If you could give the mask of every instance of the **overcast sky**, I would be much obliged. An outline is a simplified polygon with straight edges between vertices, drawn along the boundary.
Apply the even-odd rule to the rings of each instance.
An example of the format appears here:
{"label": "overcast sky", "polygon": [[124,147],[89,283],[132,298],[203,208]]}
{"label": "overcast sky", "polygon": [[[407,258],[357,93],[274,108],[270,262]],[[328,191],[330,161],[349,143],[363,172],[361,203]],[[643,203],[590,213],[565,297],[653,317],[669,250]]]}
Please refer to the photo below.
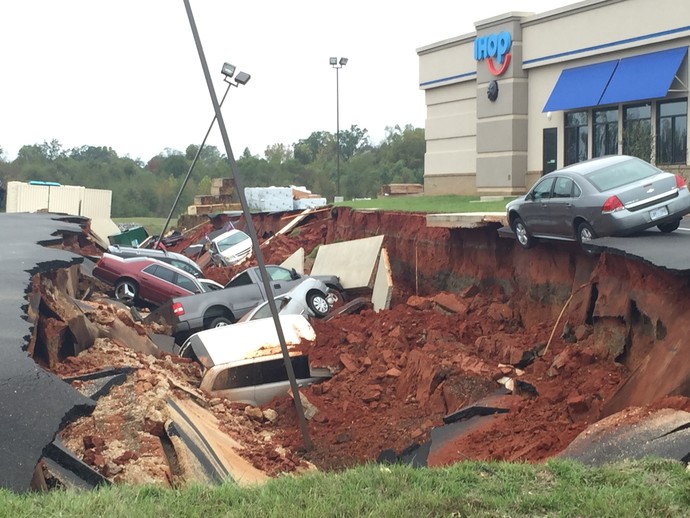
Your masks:
{"label": "overcast sky", "polygon": [[[341,131],[355,125],[367,129],[375,144],[383,139],[387,125],[424,127],[425,108],[423,94],[419,89],[417,48],[474,31],[474,22],[512,11],[543,12],[574,2],[566,0],[395,0],[351,0],[344,2],[305,0],[189,0],[219,100],[225,90],[220,69],[225,61],[252,75],[247,85],[232,89],[222,110],[234,155],[238,158],[247,146],[254,155],[262,155],[267,146],[278,143],[290,145],[316,131],[336,132],[336,71],[329,66],[329,56],[346,57],[350,60],[339,73]],[[0,2],[0,47],[2,51],[0,93],[0,146],[11,161],[22,146],[57,139],[65,149],[86,145],[112,147],[119,155],[147,160],[168,148],[183,151],[190,144],[200,144],[214,114],[183,0],[25,0]],[[220,133],[215,126],[207,142],[224,152]]]}

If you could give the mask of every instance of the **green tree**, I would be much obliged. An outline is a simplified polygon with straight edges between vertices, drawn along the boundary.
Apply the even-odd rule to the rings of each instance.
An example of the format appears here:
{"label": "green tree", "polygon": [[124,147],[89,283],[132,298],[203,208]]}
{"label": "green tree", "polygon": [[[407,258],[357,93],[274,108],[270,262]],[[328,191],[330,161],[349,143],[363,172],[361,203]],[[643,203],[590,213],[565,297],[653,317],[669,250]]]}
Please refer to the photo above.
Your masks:
{"label": "green tree", "polygon": [[[3,182],[37,180],[56,181],[66,185],[82,185],[89,188],[108,189],[113,192],[112,216],[167,216],[184,178],[199,148],[195,143],[187,146],[184,152],[169,148],[145,161],[118,156],[112,148],[104,146],[81,146],[65,151],[56,139],[42,144],[26,145],[19,150],[16,160],[6,163],[0,147],[0,178]],[[386,138],[378,145],[372,144],[366,129],[354,125],[340,133],[340,181],[342,193],[349,197],[374,197],[382,184],[396,182],[422,182],[425,144],[423,129],[410,126],[386,128]],[[275,144],[267,147],[263,156],[253,155],[247,147],[237,161],[243,184],[247,187],[300,185],[329,199],[335,194],[337,160],[335,134],[323,131],[317,131],[291,145]],[[195,194],[210,194],[211,179],[232,176],[227,158],[214,146],[204,146],[176,210],[183,213],[192,202]]]}
{"label": "green tree", "polygon": [[367,151],[371,149],[371,145],[367,130],[359,128],[357,125],[353,125],[347,130],[340,131],[340,152],[343,159],[347,161],[357,154]]}
{"label": "green tree", "polygon": [[333,136],[327,132],[313,132],[308,138],[300,140],[294,145],[294,158],[303,164],[309,164],[315,162],[333,142]]}

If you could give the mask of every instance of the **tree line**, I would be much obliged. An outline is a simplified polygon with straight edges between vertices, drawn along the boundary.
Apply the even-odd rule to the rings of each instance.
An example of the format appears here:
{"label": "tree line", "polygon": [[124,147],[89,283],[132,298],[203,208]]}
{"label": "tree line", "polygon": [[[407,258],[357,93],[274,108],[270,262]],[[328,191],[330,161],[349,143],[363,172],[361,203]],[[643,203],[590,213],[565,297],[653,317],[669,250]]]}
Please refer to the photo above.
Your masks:
{"label": "tree line", "polygon": [[[382,185],[393,183],[422,183],[425,146],[424,129],[411,126],[387,127],[384,140],[376,145],[372,143],[367,130],[354,125],[339,133],[340,173],[337,179],[337,136],[328,132],[316,132],[292,145],[276,144],[267,147],[262,156],[252,155],[248,148],[236,159],[244,187],[286,186],[290,185],[303,186],[312,192],[332,200],[339,182],[341,195],[348,199],[376,196]],[[111,147],[89,146],[66,149],[56,140],[23,146],[13,161],[7,161],[0,147],[0,179],[6,187],[8,181],[47,181],[112,191],[112,217],[166,217],[199,148],[198,144],[189,145],[184,152],[168,148],[145,162],[119,156]],[[177,207],[177,213],[184,213],[196,194],[210,194],[211,178],[232,177],[227,157],[214,146],[206,146],[201,151]]]}

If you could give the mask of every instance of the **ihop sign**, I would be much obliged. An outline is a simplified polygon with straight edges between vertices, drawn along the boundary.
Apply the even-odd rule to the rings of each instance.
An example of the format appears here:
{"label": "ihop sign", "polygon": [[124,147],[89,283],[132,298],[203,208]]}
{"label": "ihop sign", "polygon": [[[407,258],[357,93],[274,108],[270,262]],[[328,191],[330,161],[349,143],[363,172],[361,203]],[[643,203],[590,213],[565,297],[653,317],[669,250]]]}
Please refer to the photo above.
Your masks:
{"label": "ihop sign", "polygon": [[486,60],[488,69],[495,76],[500,76],[505,72],[510,62],[511,58],[510,50],[512,45],[512,39],[510,34],[506,30],[501,32],[476,38],[474,42],[474,57],[476,61]]}

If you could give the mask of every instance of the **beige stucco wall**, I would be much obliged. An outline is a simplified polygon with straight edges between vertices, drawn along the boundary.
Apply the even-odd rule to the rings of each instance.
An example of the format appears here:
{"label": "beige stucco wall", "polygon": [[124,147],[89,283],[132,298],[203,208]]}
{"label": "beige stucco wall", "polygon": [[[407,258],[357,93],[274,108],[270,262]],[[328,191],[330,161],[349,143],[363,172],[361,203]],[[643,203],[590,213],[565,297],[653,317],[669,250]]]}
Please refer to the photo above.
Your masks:
{"label": "beige stucco wall", "polygon": [[[690,31],[678,32],[680,28],[690,26],[690,3],[686,0],[588,0],[541,14],[511,13],[476,22],[477,32],[442,41],[418,49],[420,88],[424,90],[427,108],[425,171],[425,193],[459,192],[470,194],[478,191],[515,192],[528,189],[541,174],[543,128],[558,128],[557,166],[561,167],[564,161],[563,112],[543,113],[543,108],[563,69],[682,46],[690,46]],[[511,75],[499,77],[499,99],[494,103],[486,102],[486,88],[492,76],[474,61],[473,48],[475,36],[499,31],[508,28],[513,36]],[[678,72],[679,79],[686,85],[690,84],[689,68],[685,63]],[[685,92],[668,95],[688,97],[687,87]],[[590,154],[592,133],[590,116]],[[622,127],[619,123],[619,147]]]}
{"label": "beige stucco wall", "polygon": [[458,71],[453,64],[464,60],[466,66],[470,66],[472,60],[467,58],[468,53],[467,49],[473,40],[462,37],[445,42],[440,50],[429,57],[420,68],[420,81],[443,78],[448,78],[425,90],[427,113],[425,125],[426,146],[425,161],[425,194],[463,194],[469,188],[474,191],[476,161],[476,88],[472,78],[462,77],[451,77],[453,70]]}
{"label": "beige stucco wall", "polygon": [[[537,172],[542,169],[542,136],[544,128],[558,128],[558,142],[557,167],[564,166],[564,112],[560,111],[548,113],[542,111],[563,69],[591,64],[661,50],[690,45],[690,35],[665,34],[652,38],[639,39],[600,49],[541,60],[541,58],[618,41],[629,40],[690,25],[690,3],[686,0],[595,0],[580,3],[542,15],[536,15],[523,20],[523,59],[528,63],[522,64],[529,74],[528,89],[528,171]],[[683,65],[679,71],[680,78],[685,84],[689,84],[687,66]],[[590,116],[588,153],[592,156],[592,129]],[[622,152],[621,131],[623,127],[619,123],[619,152]],[[674,96],[687,97],[688,93],[684,92]],[[612,23],[612,20],[625,20],[625,23]]]}

